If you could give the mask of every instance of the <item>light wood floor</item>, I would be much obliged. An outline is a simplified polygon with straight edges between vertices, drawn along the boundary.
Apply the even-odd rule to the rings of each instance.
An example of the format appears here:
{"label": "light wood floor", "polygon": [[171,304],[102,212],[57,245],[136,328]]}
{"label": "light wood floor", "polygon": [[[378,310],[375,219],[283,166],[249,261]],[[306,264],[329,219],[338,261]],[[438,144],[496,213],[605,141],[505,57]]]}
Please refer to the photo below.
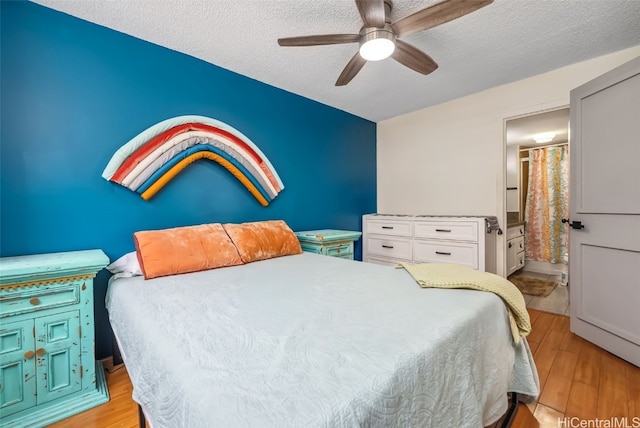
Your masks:
{"label": "light wood floor", "polygon": [[[532,323],[532,331],[528,339],[538,369],[541,385],[541,392],[538,402],[526,405],[521,404],[512,427],[522,428],[571,426],[567,424],[559,425],[558,419],[575,417],[587,421],[626,417],[630,427],[634,417],[640,417],[640,369],[569,332],[569,317],[529,309]],[[110,394],[110,402],[57,423],[51,427],[113,428],[118,427],[134,428],[138,426],[137,406],[131,398],[132,388],[126,370],[122,368],[112,373],[107,373],[107,381]]]}

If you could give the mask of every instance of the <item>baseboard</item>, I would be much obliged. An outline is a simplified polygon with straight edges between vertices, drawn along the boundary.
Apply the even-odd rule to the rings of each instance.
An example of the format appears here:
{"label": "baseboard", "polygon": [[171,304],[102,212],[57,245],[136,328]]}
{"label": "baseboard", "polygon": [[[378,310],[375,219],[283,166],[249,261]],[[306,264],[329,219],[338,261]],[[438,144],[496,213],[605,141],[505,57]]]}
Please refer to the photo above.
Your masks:
{"label": "baseboard", "polygon": [[534,261],[527,260],[525,263],[524,270],[538,273],[557,276],[559,280],[562,273],[568,271],[567,265],[563,264],[554,264],[546,262]]}

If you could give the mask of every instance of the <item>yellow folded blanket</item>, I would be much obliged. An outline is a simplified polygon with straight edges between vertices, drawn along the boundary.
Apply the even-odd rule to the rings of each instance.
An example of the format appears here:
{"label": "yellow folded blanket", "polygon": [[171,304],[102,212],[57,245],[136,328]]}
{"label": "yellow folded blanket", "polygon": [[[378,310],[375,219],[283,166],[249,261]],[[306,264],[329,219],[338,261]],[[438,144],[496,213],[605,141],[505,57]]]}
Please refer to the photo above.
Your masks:
{"label": "yellow folded blanket", "polygon": [[519,343],[521,337],[526,337],[531,331],[530,319],[523,296],[516,286],[506,279],[491,273],[479,271],[463,266],[451,264],[427,263],[411,265],[401,262],[398,266],[407,270],[422,288],[464,288],[491,292],[501,297],[507,306],[512,334],[515,343]]}

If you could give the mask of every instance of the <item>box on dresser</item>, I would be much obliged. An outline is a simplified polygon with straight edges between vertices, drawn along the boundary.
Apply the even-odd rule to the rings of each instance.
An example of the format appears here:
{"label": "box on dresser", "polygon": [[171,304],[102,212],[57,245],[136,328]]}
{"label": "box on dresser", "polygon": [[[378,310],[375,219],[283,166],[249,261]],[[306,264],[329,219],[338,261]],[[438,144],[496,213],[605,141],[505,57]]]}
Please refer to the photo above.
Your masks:
{"label": "box on dresser", "polygon": [[496,233],[487,233],[485,217],[460,217],[369,214],[363,216],[363,261],[381,264],[395,265],[400,262],[415,263],[452,263],[466,266],[482,271],[496,273]]}

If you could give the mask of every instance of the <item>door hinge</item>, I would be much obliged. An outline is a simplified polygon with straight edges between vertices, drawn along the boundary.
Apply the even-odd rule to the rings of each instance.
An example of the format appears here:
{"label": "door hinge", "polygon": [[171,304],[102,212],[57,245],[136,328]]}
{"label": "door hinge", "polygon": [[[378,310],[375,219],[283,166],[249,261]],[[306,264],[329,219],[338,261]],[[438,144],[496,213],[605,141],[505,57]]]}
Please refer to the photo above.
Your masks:
{"label": "door hinge", "polygon": [[83,337],[82,336],[82,327],[80,326],[78,326],[78,330],[79,338]]}
{"label": "door hinge", "polygon": [[80,376],[82,379],[83,375],[83,367],[84,366],[80,365]]}
{"label": "door hinge", "polygon": [[32,332],[34,339],[36,335],[35,325],[32,329]]}

